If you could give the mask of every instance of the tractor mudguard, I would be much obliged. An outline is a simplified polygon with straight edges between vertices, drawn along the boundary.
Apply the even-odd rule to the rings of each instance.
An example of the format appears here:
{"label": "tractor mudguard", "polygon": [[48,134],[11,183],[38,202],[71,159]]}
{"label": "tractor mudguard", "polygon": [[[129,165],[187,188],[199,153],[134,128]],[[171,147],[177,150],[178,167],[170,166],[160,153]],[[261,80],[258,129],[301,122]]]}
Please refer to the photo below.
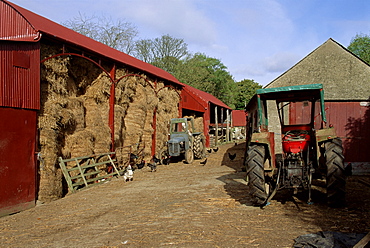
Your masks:
{"label": "tractor mudguard", "polygon": [[320,129],[315,131],[316,139],[317,143],[323,142],[324,141],[333,139],[337,137],[335,128],[323,128],[325,129]]}
{"label": "tractor mudguard", "polygon": [[266,153],[267,157],[270,157],[270,164],[268,165],[265,164],[265,169],[269,169],[276,168],[275,155],[275,147],[274,132],[263,132],[259,133],[253,133],[251,138],[250,143],[261,144],[263,144],[267,145],[267,149]]}

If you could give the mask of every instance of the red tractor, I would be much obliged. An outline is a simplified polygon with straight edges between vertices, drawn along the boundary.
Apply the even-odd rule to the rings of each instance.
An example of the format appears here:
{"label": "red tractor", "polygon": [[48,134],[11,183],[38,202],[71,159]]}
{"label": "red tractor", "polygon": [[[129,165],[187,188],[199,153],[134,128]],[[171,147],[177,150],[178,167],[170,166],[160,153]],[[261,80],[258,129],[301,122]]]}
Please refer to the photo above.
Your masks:
{"label": "red tractor", "polygon": [[[244,164],[247,175],[247,180],[251,197],[255,205],[264,206],[271,200],[278,189],[291,189],[293,194],[303,190],[308,191],[308,202],[311,202],[311,187],[313,177],[320,176],[326,180],[326,187],[328,204],[332,206],[344,205],[345,195],[345,182],[342,141],[336,135],[335,129],[331,125],[327,126],[324,103],[324,92],[321,84],[313,84],[309,85],[303,85],[274,88],[258,89],[255,95],[245,108],[248,114],[246,148]],[[274,123],[271,123],[271,118],[280,119]],[[269,126],[274,128],[275,132],[269,132]],[[267,113],[269,109],[270,125]],[[281,151],[277,154],[275,150]]]}

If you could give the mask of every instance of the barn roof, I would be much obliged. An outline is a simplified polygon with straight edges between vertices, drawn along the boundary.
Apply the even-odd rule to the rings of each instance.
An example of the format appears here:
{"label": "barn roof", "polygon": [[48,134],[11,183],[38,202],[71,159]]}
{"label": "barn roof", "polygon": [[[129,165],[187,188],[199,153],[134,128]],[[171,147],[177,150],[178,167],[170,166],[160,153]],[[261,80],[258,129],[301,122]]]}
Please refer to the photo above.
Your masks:
{"label": "barn roof", "polygon": [[365,62],[334,40],[330,38],[285,72],[268,84],[264,88],[282,87],[286,86],[322,83],[325,91],[325,100],[368,100],[370,95],[370,66]]}
{"label": "barn roof", "polygon": [[[38,41],[44,35],[78,46],[101,56],[132,67],[141,71],[144,71],[157,77],[182,86],[185,85],[180,82],[171,74],[159,68],[135,58],[129,55],[119,51],[85,36],[32,12],[6,0],[0,0],[12,8],[2,6],[1,12],[3,16],[6,14],[9,19],[17,17],[18,23],[5,24],[7,23],[0,24],[1,29],[5,30],[12,35],[1,35],[0,40],[25,41]],[[29,27],[19,30],[22,25]],[[11,26],[6,29],[5,25]],[[19,17],[24,17],[23,21]],[[19,13],[14,13],[14,10]],[[13,33],[18,31],[18,33]]]}
{"label": "barn roof", "polygon": [[232,109],[214,96],[206,92],[200,90],[188,85],[185,85],[184,89],[183,87],[184,94],[186,94],[192,98],[192,100],[184,101],[183,102],[183,108],[190,109],[194,109],[194,105],[195,106],[200,104],[204,110],[203,113],[208,107],[208,103],[211,103],[217,106],[222,107],[228,109]]}

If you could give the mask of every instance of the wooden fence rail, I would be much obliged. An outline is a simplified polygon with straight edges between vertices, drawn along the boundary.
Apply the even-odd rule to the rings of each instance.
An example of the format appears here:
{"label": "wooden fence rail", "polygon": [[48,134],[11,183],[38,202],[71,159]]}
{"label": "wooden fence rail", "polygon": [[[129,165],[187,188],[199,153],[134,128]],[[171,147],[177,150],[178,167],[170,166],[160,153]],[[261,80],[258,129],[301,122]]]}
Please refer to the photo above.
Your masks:
{"label": "wooden fence rail", "polygon": [[120,169],[116,166],[115,152],[110,152],[108,153],[96,154],[88,156],[65,159],[59,156],[59,164],[62,170],[64,176],[66,180],[69,190],[74,193],[78,190],[86,188],[103,182],[115,176],[121,176],[124,172],[126,168]]}

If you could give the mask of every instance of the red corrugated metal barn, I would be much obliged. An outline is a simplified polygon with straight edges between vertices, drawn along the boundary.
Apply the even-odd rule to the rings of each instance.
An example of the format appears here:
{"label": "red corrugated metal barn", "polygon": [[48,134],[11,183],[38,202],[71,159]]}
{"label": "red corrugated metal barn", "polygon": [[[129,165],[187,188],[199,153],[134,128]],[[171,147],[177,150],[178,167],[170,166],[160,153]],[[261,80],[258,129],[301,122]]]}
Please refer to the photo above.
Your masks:
{"label": "red corrugated metal barn", "polygon": [[247,120],[246,116],[246,112],[243,110],[233,110],[232,113],[232,123],[233,131],[232,138],[238,140],[245,139],[246,136],[245,131]]}
{"label": "red corrugated metal barn", "polygon": [[202,117],[203,130],[198,130],[203,132],[206,137],[206,147],[214,147],[219,145],[222,143],[230,141],[231,136],[230,135],[231,125],[230,121],[231,117],[231,108],[221,101],[212,95],[203,91],[197,89],[186,84],[181,93],[181,102],[182,116],[194,116],[196,120],[198,117]]}
{"label": "red corrugated metal barn", "polygon": [[[353,54],[344,47],[332,39],[328,40],[308,55],[287,71],[267,85],[266,88],[317,83],[322,83],[324,88],[326,109],[328,124],[332,124],[336,128],[338,136],[342,139],[344,148],[345,162],[347,164],[351,163],[354,174],[370,174],[370,132],[370,66],[365,62]],[[271,124],[273,128],[277,128],[276,124]],[[299,109],[295,109],[298,114]],[[297,118],[293,116],[289,118]]]}
{"label": "red corrugated metal barn", "polygon": [[[180,91],[184,85],[170,74],[164,71],[77,33],[5,0],[0,0],[0,126],[2,131],[0,135],[0,216],[23,210],[35,206],[37,199],[43,202],[57,199],[65,195],[60,169],[57,162],[58,156],[76,156],[88,153],[106,152],[110,150],[117,151],[118,147],[131,150],[135,143],[142,146],[147,156],[153,155],[160,147],[157,140],[167,135],[167,119],[179,116]],[[79,112],[72,113],[69,108],[78,108]],[[93,145],[77,144],[81,141],[88,142]],[[46,109],[53,109],[53,113],[46,113]],[[51,62],[55,63],[56,69],[50,66]],[[85,120],[82,124],[77,122],[81,119]],[[127,95],[126,100],[118,101]],[[85,80],[94,75],[89,82]],[[95,86],[98,91],[91,91]]]}

